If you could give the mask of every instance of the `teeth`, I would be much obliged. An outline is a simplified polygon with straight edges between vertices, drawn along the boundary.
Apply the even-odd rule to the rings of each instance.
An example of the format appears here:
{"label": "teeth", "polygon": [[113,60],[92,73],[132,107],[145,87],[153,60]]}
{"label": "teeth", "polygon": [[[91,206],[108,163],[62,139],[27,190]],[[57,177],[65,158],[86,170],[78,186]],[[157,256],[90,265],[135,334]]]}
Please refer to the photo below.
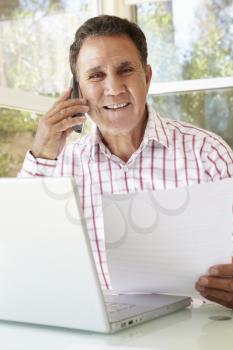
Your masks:
{"label": "teeth", "polygon": [[116,109],[125,107],[127,104],[128,103],[124,103],[122,104],[118,104],[110,105],[106,106],[106,108],[111,109]]}

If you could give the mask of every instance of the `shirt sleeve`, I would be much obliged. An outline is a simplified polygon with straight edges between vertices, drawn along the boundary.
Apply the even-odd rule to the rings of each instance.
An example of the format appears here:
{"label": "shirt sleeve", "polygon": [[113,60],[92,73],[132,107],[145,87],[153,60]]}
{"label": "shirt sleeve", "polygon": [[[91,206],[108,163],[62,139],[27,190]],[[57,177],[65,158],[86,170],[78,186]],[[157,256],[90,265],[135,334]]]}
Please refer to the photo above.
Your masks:
{"label": "shirt sleeve", "polygon": [[207,156],[206,163],[206,175],[213,181],[217,180],[221,180],[225,178],[229,178],[233,177],[233,152],[229,145],[224,142],[221,138],[216,138],[214,142],[211,143],[209,151]]}
{"label": "shirt sleeve", "polygon": [[21,170],[18,175],[18,177],[32,177],[53,176],[57,165],[57,160],[51,160],[47,159],[35,158],[30,151],[28,151],[25,157],[23,165]]}

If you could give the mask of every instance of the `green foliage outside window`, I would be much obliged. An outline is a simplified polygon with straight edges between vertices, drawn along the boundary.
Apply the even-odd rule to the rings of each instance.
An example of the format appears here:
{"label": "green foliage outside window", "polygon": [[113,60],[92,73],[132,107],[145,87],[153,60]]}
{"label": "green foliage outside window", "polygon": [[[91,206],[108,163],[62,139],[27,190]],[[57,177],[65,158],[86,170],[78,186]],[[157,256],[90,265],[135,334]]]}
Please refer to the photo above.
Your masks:
{"label": "green foliage outside window", "polygon": [[15,176],[20,168],[24,158],[25,153],[27,149],[30,145],[34,136],[36,128],[38,116],[27,112],[22,111],[18,111],[7,109],[0,109],[0,145],[1,143],[0,152],[0,176]]}

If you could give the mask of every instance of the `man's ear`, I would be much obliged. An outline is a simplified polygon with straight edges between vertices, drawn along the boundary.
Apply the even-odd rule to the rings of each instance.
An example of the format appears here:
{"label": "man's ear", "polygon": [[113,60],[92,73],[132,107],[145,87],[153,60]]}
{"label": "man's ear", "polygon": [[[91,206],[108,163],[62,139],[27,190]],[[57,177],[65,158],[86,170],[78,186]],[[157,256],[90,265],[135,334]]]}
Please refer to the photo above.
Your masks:
{"label": "man's ear", "polygon": [[150,84],[152,77],[152,69],[150,65],[146,65],[146,69],[145,71],[146,75],[146,79],[147,91],[148,92]]}

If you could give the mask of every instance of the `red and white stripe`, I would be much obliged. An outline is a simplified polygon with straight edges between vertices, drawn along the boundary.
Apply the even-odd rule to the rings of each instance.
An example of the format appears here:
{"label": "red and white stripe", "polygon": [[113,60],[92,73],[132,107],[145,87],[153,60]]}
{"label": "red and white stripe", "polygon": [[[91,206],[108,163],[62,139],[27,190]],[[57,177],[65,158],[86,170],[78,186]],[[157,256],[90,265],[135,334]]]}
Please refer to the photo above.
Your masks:
{"label": "red and white stripe", "polygon": [[116,193],[137,192],[151,190],[177,188],[225,178],[233,177],[233,153],[229,146],[217,135],[186,123],[169,119],[164,119],[149,109],[149,115],[143,141],[139,149],[131,156],[130,160],[126,163],[111,153],[102,142],[97,127],[93,133],[82,138],[72,144],[67,145],[57,161],[41,159],[35,159],[29,151],[19,175],[24,177],[33,176],[73,176],[76,180],[81,199],[84,216],[86,220],[91,245],[103,288],[109,288],[110,284],[106,260],[102,212],[101,195],[105,193]]}

